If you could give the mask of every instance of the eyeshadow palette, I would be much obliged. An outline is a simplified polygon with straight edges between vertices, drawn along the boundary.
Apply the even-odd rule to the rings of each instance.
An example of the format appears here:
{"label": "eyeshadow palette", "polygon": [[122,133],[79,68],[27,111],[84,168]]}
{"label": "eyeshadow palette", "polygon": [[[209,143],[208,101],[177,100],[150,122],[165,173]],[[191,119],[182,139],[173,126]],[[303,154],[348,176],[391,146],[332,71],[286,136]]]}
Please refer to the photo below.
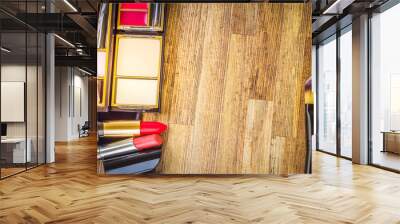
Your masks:
{"label": "eyeshadow palette", "polygon": [[119,16],[119,26],[123,26],[146,27],[149,26],[150,4],[148,3],[121,3],[120,6],[119,11],[120,9]]}
{"label": "eyeshadow palette", "polygon": [[116,63],[115,66],[117,76],[138,76],[151,78],[155,78],[159,76],[160,71],[161,57],[161,52],[162,38],[163,37],[159,36],[118,35],[117,38],[116,58],[115,56]]}
{"label": "eyeshadow palette", "polygon": [[142,121],[142,112],[155,112],[160,111],[160,100],[162,73],[164,32],[163,25],[166,5],[157,3],[115,3],[113,4],[101,4],[99,12],[97,56],[98,122],[98,174],[136,174],[154,172],[156,167],[160,160],[162,149],[162,134],[168,126],[156,121]]}
{"label": "eyeshadow palette", "polygon": [[162,55],[162,36],[127,35],[117,35],[116,40],[116,48],[114,62],[113,87],[111,105],[113,108],[147,110],[159,108],[159,89]]}
{"label": "eyeshadow palette", "polygon": [[130,79],[118,78],[116,85],[118,87],[115,94],[115,105],[128,105],[147,108],[154,108],[158,107],[158,80],[134,79],[135,78]]}
{"label": "eyeshadow palette", "polygon": [[150,3],[120,3],[120,9],[127,10],[148,10],[150,7]]}
{"label": "eyeshadow palette", "polygon": [[118,24],[118,30],[137,31],[141,30],[144,31],[163,31],[164,4],[146,3],[119,3]]}

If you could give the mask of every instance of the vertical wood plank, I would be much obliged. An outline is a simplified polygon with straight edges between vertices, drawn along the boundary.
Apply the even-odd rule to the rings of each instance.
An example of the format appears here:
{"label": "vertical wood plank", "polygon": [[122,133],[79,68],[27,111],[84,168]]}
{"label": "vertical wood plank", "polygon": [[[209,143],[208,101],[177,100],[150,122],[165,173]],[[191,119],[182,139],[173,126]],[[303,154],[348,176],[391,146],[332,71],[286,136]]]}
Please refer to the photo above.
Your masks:
{"label": "vertical wood plank", "polygon": [[243,159],[242,157],[243,163],[242,171],[245,173],[267,173],[270,165],[270,159],[269,155],[271,154],[272,132],[273,108],[273,103],[262,100],[249,100],[248,105],[246,123],[244,146]]}
{"label": "vertical wood plank", "polygon": [[191,165],[190,173],[200,173],[204,170],[214,171],[216,166],[216,152],[218,148],[218,136],[220,120],[222,109],[228,49],[228,41],[230,32],[230,28],[229,24],[231,12],[231,5],[226,4],[221,7],[208,9],[206,28],[206,33],[214,35],[206,35],[202,52],[202,68],[199,80],[198,95],[196,105],[194,127],[194,131],[193,135],[197,137],[193,139],[192,149],[189,151],[188,158],[192,158],[192,160],[201,161],[198,166]]}
{"label": "vertical wood plank", "polygon": [[[176,124],[193,125],[194,121],[195,108],[198,92],[198,83],[200,74],[202,67],[202,58],[207,16],[203,16],[207,12],[207,8],[199,4],[185,4],[181,5],[169,5],[171,21],[168,18],[166,47],[171,43],[174,45],[166,50],[172,52],[167,59],[168,64],[175,67],[171,72],[167,66],[164,70],[166,74],[166,78],[173,79],[174,87],[170,93],[164,92],[167,97],[171,97],[169,116],[169,121]],[[168,33],[174,33],[171,35]]]}
{"label": "vertical wood plank", "polygon": [[192,161],[188,158],[186,156],[187,151],[190,150],[191,146],[192,130],[192,126],[174,124],[170,124],[168,132],[165,137],[166,141],[163,148],[162,153],[162,159],[159,165],[158,170],[166,173],[176,174],[183,173],[189,173],[185,171],[186,164],[192,164],[192,162],[199,162],[197,161]]}
{"label": "vertical wood plank", "polygon": [[243,149],[244,139],[245,120],[247,107],[247,100],[249,96],[251,83],[247,75],[251,74],[252,63],[249,59],[249,50],[243,46],[248,46],[251,38],[246,36],[233,34],[230,41],[229,50],[227,73],[225,84],[224,100],[223,107],[223,113],[219,135],[219,149],[216,156],[218,163],[216,167],[216,173],[240,173],[239,168],[242,166],[241,161]]}

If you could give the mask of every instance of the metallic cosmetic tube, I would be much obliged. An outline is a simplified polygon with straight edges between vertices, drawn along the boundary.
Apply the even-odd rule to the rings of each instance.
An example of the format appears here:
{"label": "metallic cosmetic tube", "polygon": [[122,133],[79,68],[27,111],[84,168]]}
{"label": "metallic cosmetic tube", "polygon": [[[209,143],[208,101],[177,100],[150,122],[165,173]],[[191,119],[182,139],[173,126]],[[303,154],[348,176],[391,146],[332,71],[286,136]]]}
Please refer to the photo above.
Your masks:
{"label": "metallic cosmetic tube", "polygon": [[117,168],[109,169],[107,170],[106,175],[111,174],[111,175],[115,174],[119,175],[124,174],[132,175],[132,174],[136,175],[137,174],[147,173],[153,171],[157,166],[160,161],[160,158],[156,158],[154,159],[148,160],[130,165],[125,166]]}
{"label": "metallic cosmetic tube", "polygon": [[141,151],[136,153],[120,156],[108,159],[103,160],[103,163],[105,170],[113,169],[130,165],[143,162],[144,161],[152,160],[161,157],[161,149],[155,149],[153,150]]}
{"label": "metallic cosmetic tube", "polygon": [[138,150],[134,145],[131,137],[127,139],[116,142],[101,146],[99,146],[98,154],[97,158],[100,159],[107,159],[123,155],[134,153],[138,151]]}
{"label": "metallic cosmetic tube", "polygon": [[140,136],[140,127],[141,121],[139,120],[136,120],[132,121],[111,121],[99,122],[98,125],[98,136],[102,138],[103,137],[118,138],[122,138],[127,137],[125,138],[136,136]]}

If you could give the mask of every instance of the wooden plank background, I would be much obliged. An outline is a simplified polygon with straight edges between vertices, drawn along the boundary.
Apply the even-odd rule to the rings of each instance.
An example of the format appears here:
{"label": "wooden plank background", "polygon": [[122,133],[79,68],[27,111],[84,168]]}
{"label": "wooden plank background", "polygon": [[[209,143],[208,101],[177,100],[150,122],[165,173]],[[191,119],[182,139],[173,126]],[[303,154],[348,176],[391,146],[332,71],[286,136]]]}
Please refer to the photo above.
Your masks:
{"label": "wooden plank background", "polygon": [[311,74],[311,4],[283,4],[253,3],[251,4],[169,4],[165,48],[165,60],[161,110],[161,114],[151,113],[145,114],[144,120],[158,120],[168,123],[169,129],[165,136],[162,160],[158,168],[159,173],[172,174],[284,174],[303,173],[306,147],[304,111],[304,83]]}

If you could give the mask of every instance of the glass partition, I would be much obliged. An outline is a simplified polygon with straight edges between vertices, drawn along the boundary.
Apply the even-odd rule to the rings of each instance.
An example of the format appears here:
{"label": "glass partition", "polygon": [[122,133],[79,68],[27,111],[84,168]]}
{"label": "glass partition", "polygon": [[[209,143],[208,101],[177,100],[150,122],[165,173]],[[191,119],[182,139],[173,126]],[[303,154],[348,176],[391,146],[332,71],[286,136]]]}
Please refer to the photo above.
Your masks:
{"label": "glass partition", "polygon": [[340,155],[349,158],[353,157],[352,156],[352,33],[351,26],[350,26],[343,31],[339,39],[340,39]]}
{"label": "glass partition", "polygon": [[317,101],[318,111],[318,141],[317,149],[323,151],[336,154],[336,132],[336,92],[337,94],[336,85],[337,79],[336,66],[336,36],[334,36],[319,45],[317,55],[318,53],[318,97]]}
{"label": "glass partition", "polygon": [[29,163],[30,151],[25,150],[27,146],[26,141],[26,113],[25,108],[27,71],[26,60],[27,59],[26,36],[26,32],[14,32],[4,33],[1,34],[1,45],[2,49],[1,54],[1,105],[0,107],[1,113],[2,135],[1,140],[2,178],[25,170],[27,159]]}
{"label": "glass partition", "polygon": [[8,10],[0,12],[0,45],[1,49],[0,66],[1,95],[0,100],[1,139],[0,150],[0,179],[4,178],[37,166],[45,162],[45,67],[45,35],[34,28],[24,23],[21,19],[28,13],[36,13],[42,10],[43,1],[1,1],[0,8]]}
{"label": "glass partition", "polygon": [[344,158],[351,159],[352,155],[352,26],[350,25],[341,30],[318,45],[317,56],[317,75],[318,79],[317,100],[317,149],[321,151],[336,155]]}

